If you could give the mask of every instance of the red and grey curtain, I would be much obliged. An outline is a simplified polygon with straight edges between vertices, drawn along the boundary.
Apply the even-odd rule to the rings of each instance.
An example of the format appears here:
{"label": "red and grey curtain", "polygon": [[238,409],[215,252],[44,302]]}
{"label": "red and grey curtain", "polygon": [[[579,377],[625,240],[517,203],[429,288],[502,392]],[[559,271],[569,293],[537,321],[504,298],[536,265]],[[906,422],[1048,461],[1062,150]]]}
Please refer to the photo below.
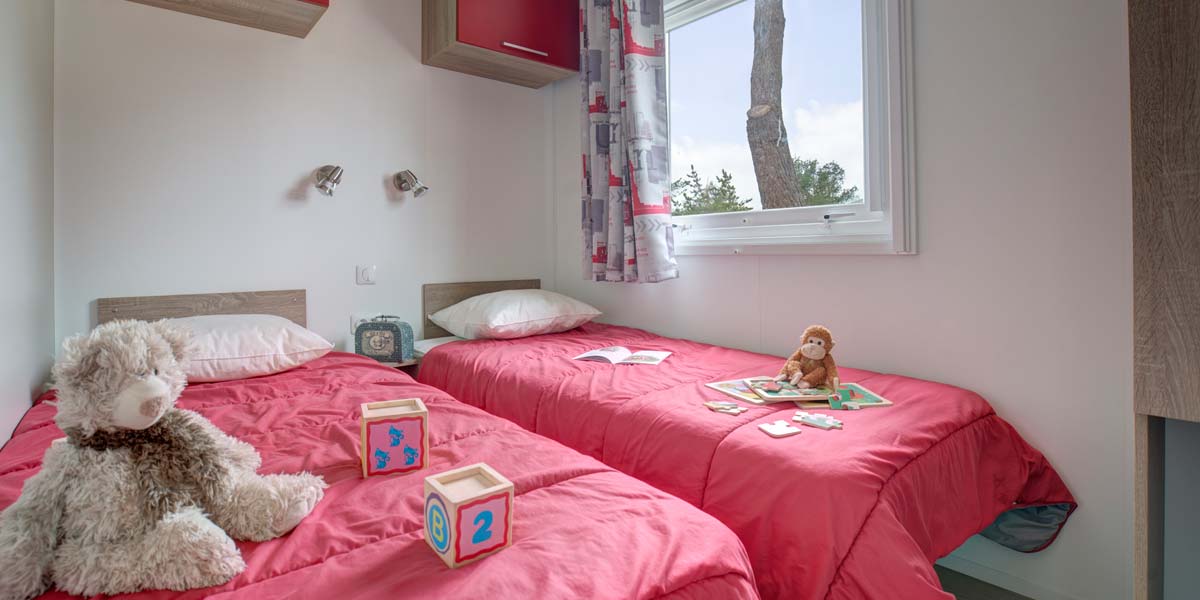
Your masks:
{"label": "red and grey curtain", "polygon": [[585,254],[585,278],[599,281],[656,282],[678,278],[671,214],[669,153],[667,126],[667,91],[663,0],[581,0],[581,73],[583,93],[583,140],[582,225]]}

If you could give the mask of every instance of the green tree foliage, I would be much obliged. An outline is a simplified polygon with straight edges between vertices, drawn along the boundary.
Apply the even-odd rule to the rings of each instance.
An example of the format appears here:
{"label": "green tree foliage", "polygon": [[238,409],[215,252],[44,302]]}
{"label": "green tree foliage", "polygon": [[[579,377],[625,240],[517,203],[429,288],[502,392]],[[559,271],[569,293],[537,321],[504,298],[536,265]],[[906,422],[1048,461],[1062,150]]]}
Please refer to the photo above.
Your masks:
{"label": "green tree foliage", "polygon": [[844,189],[845,171],[837,162],[829,162],[821,165],[818,160],[802,160],[796,157],[793,161],[795,173],[802,195],[796,206],[805,206],[842,204],[861,201],[857,186]]}
{"label": "green tree foliage", "polygon": [[[715,180],[704,181],[692,165],[689,174],[672,182],[673,216],[747,211],[752,210],[750,198],[740,198],[732,181],[732,175],[723,169]],[[794,172],[801,194],[790,206],[812,206],[853,203],[862,201],[857,185],[845,189],[845,170],[837,163],[832,161],[822,164],[817,160],[804,160],[796,158],[793,162]]]}
{"label": "green tree foliage", "polygon": [[687,215],[745,211],[751,210],[749,198],[739,198],[730,174],[723,169],[715,181],[702,182],[693,164],[690,171],[685,177],[676,180],[672,183],[673,215]]}

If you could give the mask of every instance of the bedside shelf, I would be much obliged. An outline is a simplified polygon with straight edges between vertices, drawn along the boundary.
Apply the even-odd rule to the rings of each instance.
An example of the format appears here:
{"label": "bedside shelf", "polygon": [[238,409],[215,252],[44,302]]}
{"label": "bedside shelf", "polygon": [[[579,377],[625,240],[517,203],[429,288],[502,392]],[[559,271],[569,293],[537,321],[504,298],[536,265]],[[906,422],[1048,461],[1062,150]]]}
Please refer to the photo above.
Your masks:
{"label": "bedside shelf", "polygon": [[405,372],[415,380],[417,376],[420,362],[419,357],[412,360],[401,362],[381,362],[380,364]]}
{"label": "bedside shelf", "polygon": [[406,367],[415,366],[419,364],[419,360],[414,359],[409,361],[399,362],[381,362],[380,364],[390,367],[395,368],[401,368]]}

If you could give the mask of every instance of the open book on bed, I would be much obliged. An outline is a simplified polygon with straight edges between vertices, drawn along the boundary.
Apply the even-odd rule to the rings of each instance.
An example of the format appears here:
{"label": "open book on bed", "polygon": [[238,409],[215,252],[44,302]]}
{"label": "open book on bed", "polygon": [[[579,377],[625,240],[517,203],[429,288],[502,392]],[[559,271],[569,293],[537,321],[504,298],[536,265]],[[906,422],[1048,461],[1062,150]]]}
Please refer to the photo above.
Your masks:
{"label": "open book on bed", "polygon": [[668,351],[658,351],[646,350],[632,351],[622,346],[612,346],[589,351],[573,358],[575,360],[606,362],[612,364],[645,364],[656,365],[664,361],[672,353]]}

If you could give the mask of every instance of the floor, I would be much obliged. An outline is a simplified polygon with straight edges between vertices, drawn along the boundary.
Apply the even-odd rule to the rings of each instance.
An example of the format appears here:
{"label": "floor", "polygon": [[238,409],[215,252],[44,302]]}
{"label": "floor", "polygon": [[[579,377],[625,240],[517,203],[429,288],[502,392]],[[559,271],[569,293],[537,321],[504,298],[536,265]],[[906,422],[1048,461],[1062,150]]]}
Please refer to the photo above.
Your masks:
{"label": "floor", "polygon": [[960,573],[935,565],[936,571],[944,590],[955,595],[958,600],[1032,600],[1027,597],[995,586]]}

